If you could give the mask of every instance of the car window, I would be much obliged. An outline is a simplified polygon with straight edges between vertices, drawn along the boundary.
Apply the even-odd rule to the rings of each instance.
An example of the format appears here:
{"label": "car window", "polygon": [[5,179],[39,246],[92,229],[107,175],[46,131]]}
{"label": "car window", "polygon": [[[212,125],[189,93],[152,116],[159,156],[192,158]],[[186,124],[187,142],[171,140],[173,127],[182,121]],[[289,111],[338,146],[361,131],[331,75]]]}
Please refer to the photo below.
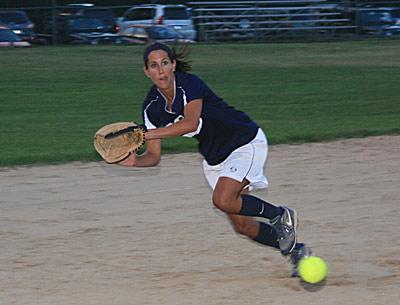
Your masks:
{"label": "car window", "polygon": [[146,30],[144,28],[136,27],[130,27],[126,29],[122,32],[122,35],[132,36],[141,37],[145,37],[146,35]]}
{"label": "car window", "polygon": [[148,28],[149,35],[154,39],[174,39],[179,37],[179,34],[173,30],[166,27],[152,27]]}
{"label": "car window", "polygon": [[75,19],[70,19],[68,23],[71,30],[72,29],[91,29],[98,28],[104,26],[104,24],[100,19],[94,18],[77,18]]}
{"label": "car window", "polygon": [[369,11],[364,14],[364,22],[369,24],[372,25],[379,25],[385,23],[390,23],[392,22],[392,18],[390,14],[391,13],[376,11]]}
{"label": "car window", "polygon": [[389,23],[393,21],[392,15],[388,12],[382,12],[380,18],[382,21],[387,22]]}
{"label": "car window", "polygon": [[5,29],[0,29],[0,42],[19,42],[20,40],[12,31]]}
{"label": "car window", "polygon": [[137,8],[139,9],[134,9],[128,12],[126,16],[124,16],[124,19],[127,21],[142,20],[146,20],[153,19],[155,15],[155,10],[151,8]]}
{"label": "car window", "polygon": [[94,17],[106,19],[112,19],[114,18],[113,13],[109,10],[93,9],[89,9],[84,11],[84,16],[90,17]]}
{"label": "car window", "polygon": [[6,12],[2,13],[0,13],[0,21],[6,23],[23,23],[28,22],[28,21],[25,15],[20,13]]}
{"label": "car window", "polygon": [[188,19],[189,17],[189,16],[186,9],[181,7],[166,7],[164,11],[164,19]]}

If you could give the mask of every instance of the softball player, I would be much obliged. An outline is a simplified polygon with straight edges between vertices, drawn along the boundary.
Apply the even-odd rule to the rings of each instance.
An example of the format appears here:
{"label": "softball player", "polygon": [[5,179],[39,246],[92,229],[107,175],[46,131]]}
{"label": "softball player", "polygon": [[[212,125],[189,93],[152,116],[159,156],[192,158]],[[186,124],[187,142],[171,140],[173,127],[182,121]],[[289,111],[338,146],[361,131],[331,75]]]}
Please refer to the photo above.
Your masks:
{"label": "softball player", "polygon": [[[301,257],[308,254],[308,248],[303,244],[296,243],[297,214],[295,210],[282,206],[277,206],[248,194],[248,190],[268,187],[268,182],[262,171],[268,155],[268,144],[264,132],[244,113],[230,106],[218,96],[197,76],[187,73],[192,68],[185,59],[189,49],[185,48],[178,54],[165,44],[155,43],[145,49],[143,57],[145,74],[153,83],[143,103],[143,120],[148,130],[146,134],[146,151],[140,155],[133,154],[119,163],[123,165],[143,167],[157,165],[161,157],[161,138],[180,136],[194,137],[198,142],[199,151],[204,158],[203,167],[205,176],[213,191],[212,199],[215,206],[226,214],[237,232],[257,242],[280,250],[282,254],[290,258],[295,267]],[[270,221],[257,221],[254,217],[264,218]]]}

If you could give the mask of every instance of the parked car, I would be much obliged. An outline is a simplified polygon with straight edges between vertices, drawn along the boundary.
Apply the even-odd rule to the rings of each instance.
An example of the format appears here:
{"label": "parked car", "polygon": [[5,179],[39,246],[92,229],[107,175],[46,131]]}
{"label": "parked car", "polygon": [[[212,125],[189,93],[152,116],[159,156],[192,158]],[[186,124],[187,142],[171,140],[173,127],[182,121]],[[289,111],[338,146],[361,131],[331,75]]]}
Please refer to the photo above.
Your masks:
{"label": "parked car", "polygon": [[359,9],[356,13],[356,18],[357,24],[361,32],[367,34],[372,34],[385,36],[400,35],[400,9],[391,8],[387,7],[379,7],[377,8],[363,8]]}
{"label": "parked car", "polygon": [[165,25],[173,28],[182,34],[186,39],[195,40],[198,32],[195,30],[190,10],[187,6],[178,4],[170,5],[151,4],[149,5],[140,5],[132,7],[126,11],[120,19],[119,17],[118,24],[120,29],[124,30],[131,25],[140,24]]}
{"label": "parked car", "polygon": [[118,28],[117,27],[117,21],[114,12],[111,8],[102,7],[98,7],[91,3],[84,3],[80,4],[71,4],[67,5],[61,9],[60,14],[66,16],[66,15],[77,16],[100,19],[110,30],[110,32],[117,32]]}
{"label": "parked car", "polygon": [[118,33],[120,36],[133,39],[140,43],[149,43],[157,41],[167,43],[191,43],[195,42],[194,40],[186,39],[184,35],[173,28],[163,25],[139,24],[136,24],[125,27],[124,29],[120,29]]}
{"label": "parked car", "polygon": [[12,30],[5,26],[0,26],[0,47],[28,47],[32,45],[30,43],[26,41],[22,41],[19,36],[16,35]]}
{"label": "parked car", "polygon": [[[113,27],[106,23],[102,19],[94,18],[72,15],[60,15],[56,17],[57,37],[57,41],[61,43],[70,43],[73,39],[73,35],[80,33],[113,33],[114,31]],[[45,23],[45,34],[52,34],[53,26],[52,18],[50,16]]]}
{"label": "parked car", "polygon": [[24,41],[33,42],[35,38],[34,28],[34,24],[27,15],[25,11],[0,11],[0,24],[4,25],[10,29]]}

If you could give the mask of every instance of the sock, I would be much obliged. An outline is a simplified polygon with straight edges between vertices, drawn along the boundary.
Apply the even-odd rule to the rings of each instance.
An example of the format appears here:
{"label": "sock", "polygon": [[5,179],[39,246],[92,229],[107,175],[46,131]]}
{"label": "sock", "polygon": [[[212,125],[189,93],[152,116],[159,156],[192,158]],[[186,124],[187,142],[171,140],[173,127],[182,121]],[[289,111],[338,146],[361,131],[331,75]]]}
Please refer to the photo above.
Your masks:
{"label": "sock", "polygon": [[274,248],[279,249],[278,238],[275,229],[270,225],[265,223],[259,222],[259,232],[258,234],[253,240],[261,244],[269,246]]}
{"label": "sock", "polygon": [[240,215],[256,217],[263,217],[269,219],[273,219],[277,216],[283,214],[283,209],[260,199],[251,195],[241,195],[242,199],[242,205],[241,209],[239,213]]}

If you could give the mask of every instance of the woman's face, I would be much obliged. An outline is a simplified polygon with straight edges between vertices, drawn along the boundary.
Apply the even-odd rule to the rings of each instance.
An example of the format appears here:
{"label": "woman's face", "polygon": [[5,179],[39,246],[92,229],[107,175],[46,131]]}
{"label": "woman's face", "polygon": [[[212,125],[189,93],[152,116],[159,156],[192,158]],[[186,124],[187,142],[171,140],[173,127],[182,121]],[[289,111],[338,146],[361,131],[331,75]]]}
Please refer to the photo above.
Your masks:
{"label": "woman's face", "polygon": [[144,71],[145,75],[149,77],[158,88],[164,91],[169,91],[167,90],[173,88],[174,84],[175,77],[174,73],[176,65],[176,62],[171,60],[166,52],[162,50],[155,50],[149,53],[147,62],[147,66],[144,67]]}

